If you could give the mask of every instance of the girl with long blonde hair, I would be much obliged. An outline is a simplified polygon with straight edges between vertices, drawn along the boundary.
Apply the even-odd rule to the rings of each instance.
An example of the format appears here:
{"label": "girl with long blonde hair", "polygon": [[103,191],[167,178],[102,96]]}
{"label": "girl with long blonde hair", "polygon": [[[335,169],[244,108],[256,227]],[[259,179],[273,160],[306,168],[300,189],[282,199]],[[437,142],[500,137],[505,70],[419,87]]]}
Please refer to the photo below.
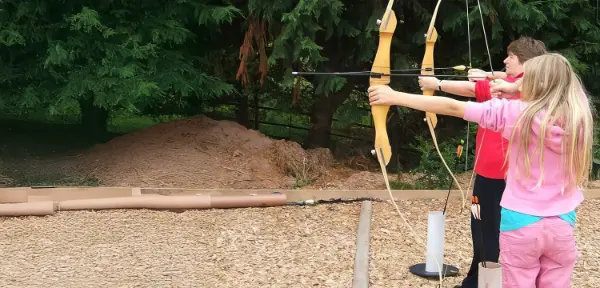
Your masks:
{"label": "girl with long blonde hair", "polygon": [[444,97],[431,97],[394,91],[386,85],[369,87],[369,100],[371,105],[399,105],[423,111],[459,117],[488,129],[501,132],[503,137],[509,140],[506,183],[501,202],[500,251],[503,274],[503,287],[570,287],[571,278],[577,258],[574,230],[576,216],[574,211],[583,201],[582,187],[587,183],[592,161],[593,124],[591,109],[583,87],[568,60],[559,54],[551,53],[529,59],[524,65],[524,77],[516,83],[498,82],[492,84],[491,93],[497,96],[521,92],[521,100],[511,100],[496,98],[482,103],[464,102]]}

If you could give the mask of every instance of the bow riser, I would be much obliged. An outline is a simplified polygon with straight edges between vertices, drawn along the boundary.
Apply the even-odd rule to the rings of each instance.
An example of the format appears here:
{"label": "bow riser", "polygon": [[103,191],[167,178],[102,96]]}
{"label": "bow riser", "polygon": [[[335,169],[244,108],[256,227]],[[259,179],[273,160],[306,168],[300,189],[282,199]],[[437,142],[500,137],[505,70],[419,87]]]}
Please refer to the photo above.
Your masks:
{"label": "bow riser", "polygon": [[[386,75],[390,75],[390,65],[391,45],[396,26],[397,26],[397,20],[394,12],[388,7],[380,24],[379,41],[378,49],[374,59],[371,73],[380,73]],[[375,131],[375,140],[374,147],[377,154],[384,154],[378,157],[384,161],[384,166],[389,164],[391,157],[391,146],[389,142],[389,138],[387,132],[387,115],[391,106],[371,106],[371,110]],[[388,85],[390,82],[390,76],[381,76],[377,77],[370,77],[369,82],[371,86],[380,85]]]}
{"label": "bow riser", "polygon": [[[437,39],[438,35],[436,29],[432,27],[430,31],[429,35],[426,35],[425,47],[425,51],[421,67],[421,75],[428,76],[434,75],[434,49]],[[437,125],[437,117],[435,113],[426,112],[426,119],[432,126],[434,129]],[[435,91],[433,90],[423,90],[423,96],[433,96]]]}

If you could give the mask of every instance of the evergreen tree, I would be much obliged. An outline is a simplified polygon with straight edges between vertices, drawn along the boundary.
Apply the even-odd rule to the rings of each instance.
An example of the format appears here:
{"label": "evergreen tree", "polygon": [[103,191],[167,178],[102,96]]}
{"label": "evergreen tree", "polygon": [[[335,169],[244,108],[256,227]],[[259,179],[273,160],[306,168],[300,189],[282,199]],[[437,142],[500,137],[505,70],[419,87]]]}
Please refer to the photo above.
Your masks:
{"label": "evergreen tree", "polygon": [[67,1],[32,1],[4,1],[0,16],[0,74],[3,80],[0,87],[2,101],[25,112],[29,109],[44,107],[51,113],[72,112],[81,111],[83,124],[87,130],[96,133],[105,132],[109,111],[120,108],[136,111],[147,106],[168,102],[181,104],[191,97],[205,99],[233,92],[234,87],[205,72],[208,65],[205,60],[209,45],[203,35],[202,27],[211,28],[229,22],[240,13],[231,5],[211,6],[202,1]]}
{"label": "evergreen tree", "polygon": [[[339,71],[369,71],[378,42],[376,19],[382,15],[387,1],[350,1],[328,0],[313,1],[303,0],[249,0],[247,8],[247,33],[254,32],[256,45],[249,41],[244,42],[242,51],[248,51],[242,59],[242,66],[253,58],[250,52],[257,50],[259,71],[242,70],[242,75],[249,73],[260,74],[261,81],[268,80],[285,83],[287,89],[297,88],[291,75],[291,70],[328,72]],[[549,49],[566,55],[586,81],[587,86],[594,94],[599,91],[592,72],[598,64],[600,32],[595,16],[597,7],[592,7],[588,1],[582,0],[554,1],[537,1],[503,0],[481,1],[481,12],[475,0],[463,1],[442,1],[435,26],[439,35],[435,50],[435,67],[444,67],[472,64],[474,68],[490,70],[489,55],[492,60],[492,67],[496,70],[502,69],[508,43],[522,36],[531,36],[544,41]],[[348,100],[353,89],[364,92],[368,85],[368,77],[305,76],[310,86],[305,86],[302,101],[309,102],[312,112],[312,124],[308,138],[309,146],[327,146],[332,116],[344,101]],[[395,1],[394,10],[399,20],[392,49],[392,69],[419,68],[424,52],[424,34],[432,17],[432,13],[437,1]],[[391,85],[398,88],[419,93],[416,77],[410,78],[393,78]],[[484,38],[483,27],[487,34],[487,44]],[[426,132],[425,126],[420,126],[418,130]],[[413,121],[417,125],[424,125],[422,121]],[[469,43],[473,51],[469,56]],[[270,39],[266,35],[276,35]]]}

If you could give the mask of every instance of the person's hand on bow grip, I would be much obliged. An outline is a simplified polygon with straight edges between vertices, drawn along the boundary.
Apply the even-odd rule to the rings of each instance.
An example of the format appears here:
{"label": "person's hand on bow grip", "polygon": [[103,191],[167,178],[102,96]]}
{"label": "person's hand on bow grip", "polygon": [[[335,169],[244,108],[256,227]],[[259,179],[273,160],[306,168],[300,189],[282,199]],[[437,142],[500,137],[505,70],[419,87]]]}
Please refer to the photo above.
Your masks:
{"label": "person's hand on bow grip", "polygon": [[438,90],[439,86],[440,80],[435,77],[429,76],[420,76],[418,81],[420,87],[422,91],[429,90]]}
{"label": "person's hand on bow grip", "polygon": [[515,94],[520,93],[520,80],[514,83],[507,82],[500,79],[496,79],[490,82],[490,92],[493,98],[511,98]]}
{"label": "person's hand on bow grip", "polygon": [[371,106],[384,105],[391,106],[395,102],[393,101],[396,96],[396,92],[393,89],[386,85],[376,85],[368,87],[369,102]]}

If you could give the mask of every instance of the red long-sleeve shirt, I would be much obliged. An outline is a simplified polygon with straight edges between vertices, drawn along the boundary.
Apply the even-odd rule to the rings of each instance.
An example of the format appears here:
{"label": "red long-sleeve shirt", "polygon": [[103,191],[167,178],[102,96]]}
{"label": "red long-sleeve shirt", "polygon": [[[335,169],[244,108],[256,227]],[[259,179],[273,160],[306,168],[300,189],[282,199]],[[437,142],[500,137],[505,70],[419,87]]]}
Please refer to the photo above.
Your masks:
{"label": "red long-sleeve shirt", "polygon": [[[504,179],[506,174],[508,163],[505,165],[505,158],[508,146],[508,140],[502,137],[501,133],[486,129],[479,126],[476,136],[475,156],[479,155],[480,160],[476,160],[475,172],[483,177],[495,179]],[[475,90],[476,102],[484,102],[491,99],[489,80],[476,81]],[[515,77],[508,77],[502,80],[509,82],[515,82],[523,76],[523,72]],[[520,93],[518,93],[508,99],[520,99]]]}

